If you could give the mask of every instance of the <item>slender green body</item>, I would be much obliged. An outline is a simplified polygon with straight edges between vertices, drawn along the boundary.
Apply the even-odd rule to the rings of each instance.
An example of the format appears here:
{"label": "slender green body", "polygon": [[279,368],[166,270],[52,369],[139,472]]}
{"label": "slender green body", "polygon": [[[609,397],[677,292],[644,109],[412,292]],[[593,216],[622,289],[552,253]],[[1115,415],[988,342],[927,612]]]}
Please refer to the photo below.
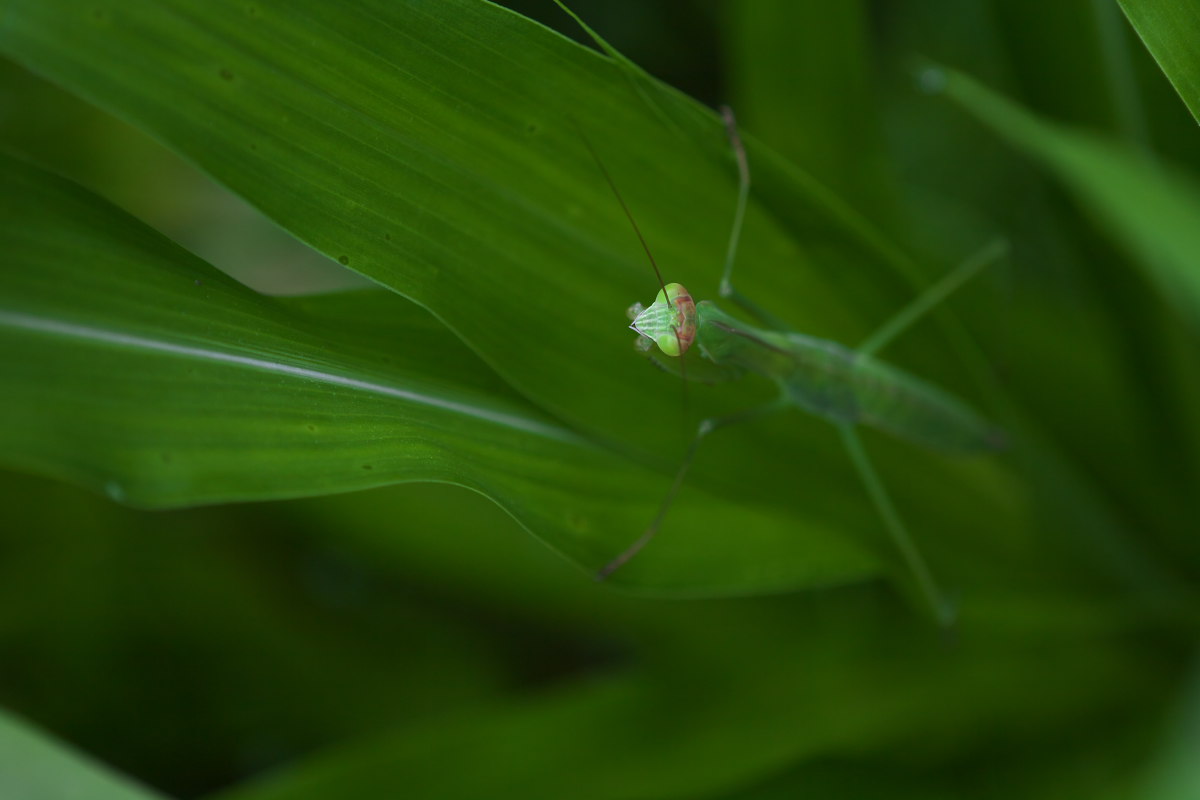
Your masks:
{"label": "slender green body", "polygon": [[1004,444],[1003,434],[956,397],[904,371],[832,341],[790,332],[758,329],[730,316],[711,302],[696,303],[697,329],[695,341],[703,357],[718,365],[750,371],[774,381],[791,402],[806,411],[839,424],[865,424],[928,448],[949,452],[971,453],[997,449]]}
{"label": "slender green body", "polygon": [[[702,440],[715,430],[744,422],[791,404],[834,423],[870,497],[912,578],[908,585],[941,626],[951,625],[955,610],[941,590],[893,504],[858,435],[857,425],[870,425],[931,450],[967,454],[997,449],[1004,445],[1005,435],[961,400],[920,379],[874,358],[873,354],[934,307],[972,275],[1007,252],[1007,242],[995,240],[922,293],[855,350],[833,342],[785,330],[783,325],[735,289],[730,280],[749,194],[749,169],[732,111],[724,107],[722,114],[738,165],[739,191],[719,293],[770,327],[760,330],[727,314],[710,302],[697,303],[680,283],[666,283],[628,207],[595,152],[591,152],[643,246],[661,288],[651,307],[634,304],[628,311],[632,329],[639,333],[638,347],[671,372],[670,359],[680,358],[679,375],[703,379],[685,365],[684,356],[695,345],[721,379],[749,371],[775,382],[782,392],[779,401],[730,415],[706,419],[700,423],[658,512],[643,535],[598,570],[596,579],[604,579],[636,555],[655,536],[684,481]],[[650,351],[656,346],[666,362]]]}

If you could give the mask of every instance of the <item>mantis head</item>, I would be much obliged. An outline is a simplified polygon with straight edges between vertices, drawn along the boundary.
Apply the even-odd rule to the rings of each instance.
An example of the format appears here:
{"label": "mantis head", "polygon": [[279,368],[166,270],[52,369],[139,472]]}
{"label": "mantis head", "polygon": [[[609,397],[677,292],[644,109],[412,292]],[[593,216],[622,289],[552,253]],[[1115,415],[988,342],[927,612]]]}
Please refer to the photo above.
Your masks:
{"label": "mantis head", "polygon": [[669,283],[658,293],[653,304],[647,308],[638,303],[629,309],[629,315],[633,321],[629,327],[640,333],[639,347],[646,349],[655,343],[666,356],[679,357],[691,346],[697,331],[697,314],[695,304],[686,288],[677,283]]}

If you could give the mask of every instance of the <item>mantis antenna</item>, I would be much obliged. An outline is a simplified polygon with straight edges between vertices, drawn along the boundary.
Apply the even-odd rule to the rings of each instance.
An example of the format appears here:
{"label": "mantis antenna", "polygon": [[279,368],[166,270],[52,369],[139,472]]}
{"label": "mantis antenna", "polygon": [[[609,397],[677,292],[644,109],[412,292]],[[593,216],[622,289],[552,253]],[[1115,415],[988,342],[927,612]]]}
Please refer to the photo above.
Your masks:
{"label": "mantis antenna", "polygon": [[661,289],[665,292],[666,285],[656,261],[637,223],[611,175],[599,157],[592,144],[579,125],[571,118],[579,135],[615,197],[632,227],[653,268]]}
{"label": "mantis antenna", "polygon": [[[675,301],[668,296],[667,287],[660,269],[642,232],[614,180],[580,125],[571,117],[571,121],[593,160],[596,164],[634,231],[654,271],[661,290],[668,299],[669,306],[675,309]],[[680,352],[680,371],[683,382],[683,402],[685,425],[688,405],[686,360],[683,356],[684,346],[677,328],[674,332]]]}

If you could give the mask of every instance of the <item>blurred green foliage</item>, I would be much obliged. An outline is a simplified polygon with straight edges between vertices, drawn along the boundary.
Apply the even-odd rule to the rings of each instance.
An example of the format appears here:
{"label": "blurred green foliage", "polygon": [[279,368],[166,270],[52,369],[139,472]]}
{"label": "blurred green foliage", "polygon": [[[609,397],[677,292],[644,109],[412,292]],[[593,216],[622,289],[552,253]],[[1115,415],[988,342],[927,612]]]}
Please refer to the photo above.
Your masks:
{"label": "blurred green foliage", "polygon": [[[180,365],[7,327],[0,339],[0,462],[0,672],[0,797],[434,798],[1193,797],[1197,787],[1197,482],[1200,478],[1199,253],[1194,9],[1168,0],[1117,2],[577,2],[571,8],[634,63],[707,103],[731,102],[748,137],[756,187],[738,280],[800,330],[853,343],[980,242],[1003,233],[1014,255],[886,353],[891,360],[967,395],[1013,431],[1013,452],[983,461],[952,461],[874,436],[868,444],[939,573],[961,598],[962,623],[949,634],[930,629],[885,581],[892,558],[835,436],[820,423],[791,416],[712,440],[665,536],[620,578],[655,597],[592,583],[586,575],[648,522],[680,449],[679,385],[630,353],[619,311],[653,292],[653,277],[569,120],[593,137],[662,261],[703,297],[713,291],[735,185],[719,122],[685,97],[480,1],[323,3],[0,1],[0,148],[82,184],[95,198],[6,159],[0,309],[181,340],[480,401],[562,433],[554,444],[414,410],[402,423],[361,397],[215,370],[197,377]],[[693,387],[692,415],[743,406],[762,389]],[[507,4],[587,45],[589,38],[550,2]],[[73,483],[152,507],[290,496],[290,501],[138,512]],[[381,291],[273,299],[377,284],[418,303]],[[325,440],[305,439],[299,422],[320,417]],[[169,440],[177,461],[141,458]]]}

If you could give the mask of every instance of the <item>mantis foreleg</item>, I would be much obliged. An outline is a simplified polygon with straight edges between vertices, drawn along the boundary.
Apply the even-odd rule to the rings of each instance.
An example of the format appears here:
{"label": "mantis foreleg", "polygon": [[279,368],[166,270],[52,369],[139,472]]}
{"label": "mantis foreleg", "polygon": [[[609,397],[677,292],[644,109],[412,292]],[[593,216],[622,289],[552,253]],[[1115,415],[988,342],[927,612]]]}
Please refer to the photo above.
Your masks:
{"label": "mantis foreleg", "polygon": [[738,133],[736,121],[732,109],[727,106],[722,106],[721,111],[726,127],[728,137],[738,166],[739,180],[739,187],[733,223],[727,247],[723,274],[719,289],[720,296],[731,300],[749,314],[767,326],[779,330],[785,330],[789,327],[779,319],[736,290],[730,282],[739,242],[749,195],[750,183],[750,174],[744,146]]}
{"label": "mantis foreleg", "polygon": [[595,575],[596,580],[603,580],[639,553],[655,536],[682,486],[686,475],[697,453],[701,440],[714,431],[757,418],[786,407],[788,404],[785,398],[781,397],[769,403],[727,416],[705,419],[700,422],[669,490],[661,504],[652,522],[645,532],[624,551],[601,568]]}

